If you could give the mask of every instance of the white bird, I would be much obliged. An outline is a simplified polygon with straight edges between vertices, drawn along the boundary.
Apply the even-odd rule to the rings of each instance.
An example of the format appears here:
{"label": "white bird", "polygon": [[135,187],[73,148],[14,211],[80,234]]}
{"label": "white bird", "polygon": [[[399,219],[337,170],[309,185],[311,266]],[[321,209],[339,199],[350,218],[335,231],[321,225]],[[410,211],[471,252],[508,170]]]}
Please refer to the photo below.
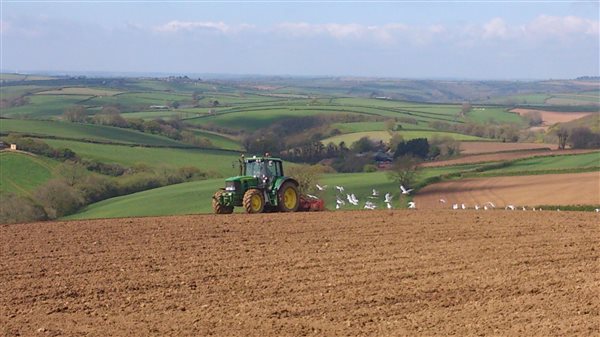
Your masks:
{"label": "white bird", "polygon": [[320,191],[324,191],[327,187],[328,185],[321,186],[318,184],[316,184],[317,189]]}
{"label": "white bird", "polygon": [[411,209],[416,209],[416,205],[415,202],[411,202],[413,201],[409,202],[408,203],[408,208]]}
{"label": "white bird", "polygon": [[475,210],[479,210],[480,208],[480,207],[477,203],[475,206]]}
{"label": "white bird", "polygon": [[439,198],[439,203],[444,203],[445,205],[446,201],[446,200],[442,198],[440,200]]}
{"label": "white bird", "polygon": [[400,189],[402,190],[402,194],[407,195],[412,191],[414,190],[412,189],[408,189],[408,190],[402,185],[400,185]]}
{"label": "white bird", "polygon": [[336,184],[335,188],[341,193],[345,192],[344,191],[344,187],[340,186],[337,186]]}
{"label": "white bird", "polygon": [[356,197],[355,194],[352,193],[351,196],[352,200],[356,203],[360,202],[359,201]]}
{"label": "white bird", "polygon": [[456,210],[459,208],[458,204],[453,204],[452,207],[455,211]]}
{"label": "white bird", "polygon": [[486,204],[490,205],[492,208],[495,208],[495,206],[492,202],[488,201]]}
{"label": "white bird", "polygon": [[349,203],[353,205],[358,206],[358,201],[354,196],[353,194],[352,196],[347,194],[347,199]]}
{"label": "white bird", "polygon": [[340,209],[340,204],[336,204],[336,209]]}
{"label": "white bird", "polygon": [[595,211],[596,213],[600,213],[600,208],[596,208]]}
{"label": "white bird", "polygon": [[463,203],[462,202],[461,207],[464,211],[466,208],[467,208],[465,204]]}
{"label": "white bird", "polygon": [[388,193],[386,193],[385,196],[385,200],[383,200],[387,203],[390,203],[392,200],[392,195],[391,195]]}
{"label": "white bird", "polygon": [[526,211],[527,210],[525,206],[523,206],[522,209],[524,211]]}
{"label": "white bird", "polygon": [[536,211],[536,208],[534,207],[531,209],[534,211]]}
{"label": "white bird", "polygon": [[392,205],[390,203],[386,203],[388,209],[392,209]]}
{"label": "white bird", "polygon": [[510,204],[506,206],[505,209],[506,210],[510,209],[511,210],[515,210],[515,206]]}
{"label": "white bird", "polygon": [[316,199],[320,199],[318,197],[310,194],[308,194],[306,195],[310,198]]}
{"label": "white bird", "polygon": [[373,197],[377,197],[379,196],[379,192],[377,190],[373,189],[372,191],[372,195]]}
{"label": "white bird", "polygon": [[367,209],[369,209],[374,210],[376,207],[376,205],[369,201],[368,200],[365,204],[364,208]]}
{"label": "white bird", "polygon": [[560,211],[559,207],[558,209],[557,207],[557,211]]}
{"label": "white bird", "polygon": [[337,198],[336,200],[336,204],[341,206],[344,205],[345,205],[345,201],[341,199]]}
{"label": "white bird", "polygon": [[483,206],[483,207],[486,212],[488,210],[488,206],[486,205]]}

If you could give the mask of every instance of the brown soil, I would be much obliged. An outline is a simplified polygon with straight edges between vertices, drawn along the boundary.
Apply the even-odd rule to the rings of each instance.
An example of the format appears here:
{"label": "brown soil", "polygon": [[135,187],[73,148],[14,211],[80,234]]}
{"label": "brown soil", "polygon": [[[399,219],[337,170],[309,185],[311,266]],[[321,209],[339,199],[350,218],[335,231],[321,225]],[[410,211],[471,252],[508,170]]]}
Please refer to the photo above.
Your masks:
{"label": "brown soil", "polygon": [[525,114],[529,112],[537,111],[541,113],[542,118],[544,126],[550,126],[556,123],[560,123],[569,122],[592,114],[588,112],[561,112],[540,110],[530,109],[516,108],[518,109],[512,109],[511,112],[515,112],[521,115]]}
{"label": "brown soil", "polygon": [[484,154],[470,155],[448,160],[430,162],[426,162],[421,164],[422,167],[435,167],[456,165],[463,164],[481,163],[499,161],[507,161],[532,157],[559,155],[567,155],[580,154],[598,151],[597,149],[579,149],[577,150],[558,150],[554,151],[545,150],[518,151],[516,152],[504,152],[488,154]]}
{"label": "brown soil", "polygon": [[473,154],[492,153],[510,151],[516,151],[542,149],[557,149],[557,144],[531,143],[512,143],[490,142],[461,142],[460,149],[462,154]]}
{"label": "brown soil", "polygon": [[38,223],[0,226],[0,285],[0,334],[7,336],[300,336],[441,336],[449,335],[540,336],[597,336],[600,332],[599,268],[600,248],[599,214],[570,212],[456,212],[445,210],[414,210],[243,215],[239,214]]}
{"label": "brown soil", "polygon": [[[509,204],[521,206],[554,205],[574,205],[579,204],[596,205],[600,204],[600,172],[586,172],[588,173],[565,174],[554,174],[464,179],[444,182],[429,185],[422,189],[414,198],[418,208],[450,208],[453,203],[459,204],[463,203],[472,208],[477,204],[482,205],[489,201],[493,203],[498,207],[504,207]],[[445,204],[439,202],[440,198],[446,200]]]}

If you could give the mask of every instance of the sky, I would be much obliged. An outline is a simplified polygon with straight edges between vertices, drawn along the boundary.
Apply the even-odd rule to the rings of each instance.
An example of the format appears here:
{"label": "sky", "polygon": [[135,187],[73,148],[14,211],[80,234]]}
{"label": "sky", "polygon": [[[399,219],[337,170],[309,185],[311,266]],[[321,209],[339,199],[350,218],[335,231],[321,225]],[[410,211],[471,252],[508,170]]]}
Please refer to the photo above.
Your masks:
{"label": "sky", "polygon": [[600,1],[258,1],[76,1],[31,1],[1,0],[0,5],[1,71],[78,73],[87,72],[128,73],[264,75],[385,77],[435,79],[561,79],[600,75]]}

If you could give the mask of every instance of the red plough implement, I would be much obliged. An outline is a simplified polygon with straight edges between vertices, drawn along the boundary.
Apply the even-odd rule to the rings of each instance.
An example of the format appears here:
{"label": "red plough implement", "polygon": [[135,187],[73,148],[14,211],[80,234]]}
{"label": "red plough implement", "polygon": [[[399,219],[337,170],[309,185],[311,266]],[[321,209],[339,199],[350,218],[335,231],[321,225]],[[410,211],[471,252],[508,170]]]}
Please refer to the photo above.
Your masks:
{"label": "red plough implement", "polygon": [[311,198],[304,195],[300,195],[300,197],[298,211],[325,211],[324,200]]}

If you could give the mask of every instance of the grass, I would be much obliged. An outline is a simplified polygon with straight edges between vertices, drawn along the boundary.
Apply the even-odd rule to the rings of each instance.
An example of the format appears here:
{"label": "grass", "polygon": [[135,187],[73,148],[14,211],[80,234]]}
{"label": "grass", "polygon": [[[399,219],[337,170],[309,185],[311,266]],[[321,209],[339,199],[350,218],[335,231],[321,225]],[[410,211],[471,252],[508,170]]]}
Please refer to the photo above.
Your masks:
{"label": "grass", "polygon": [[10,192],[20,195],[30,195],[33,190],[55,176],[54,169],[59,163],[48,158],[36,156],[15,152],[4,151],[0,153],[0,193]]}
{"label": "grass", "polygon": [[118,91],[110,89],[101,88],[85,87],[66,87],[52,90],[43,91],[36,93],[39,95],[75,95],[98,96],[113,96],[122,93],[122,91]]}
{"label": "grass", "polygon": [[15,117],[36,118],[40,119],[45,118],[55,118],[63,114],[66,109],[71,106],[80,104],[83,101],[91,97],[86,95],[33,95],[28,97],[30,103],[22,106],[3,109],[2,114],[3,117]]}
{"label": "grass", "polygon": [[[212,179],[210,180],[191,182],[168,186],[106,200],[90,205],[79,213],[67,217],[67,219],[77,219],[140,216],[151,216],[185,214],[212,213],[211,198],[216,190],[224,186],[224,179]],[[406,199],[400,199],[399,187],[388,179],[385,172],[374,172],[372,173],[328,174],[323,176],[321,182],[329,186],[327,190],[319,196],[326,200],[326,208],[335,210],[335,185],[340,185],[345,187],[347,193],[354,193],[361,201],[361,208],[374,187],[381,193],[378,203],[379,207],[386,207],[382,200],[386,192],[394,195],[394,208],[405,207]],[[422,181],[430,177],[471,168],[474,165],[462,165],[454,167],[429,168],[419,173],[418,181]],[[346,205],[344,209],[358,209],[359,207]],[[242,211],[237,207],[235,211]]]}
{"label": "grass", "polygon": [[589,153],[572,155],[562,155],[538,157],[517,160],[510,162],[506,166],[484,171],[485,175],[506,175],[518,173],[519,174],[541,174],[564,170],[564,171],[575,172],[579,170],[587,170],[590,168],[596,168],[600,171],[600,152],[593,152]]}
{"label": "grass", "polygon": [[239,151],[243,151],[243,148],[239,142],[229,137],[212,132],[197,129],[193,129],[192,132],[197,136],[203,137],[208,139],[211,141],[212,145],[219,149]]}
{"label": "grass", "polygon": [[[348,145],[353,143],[363,137],[368,137],[373,140],[382,140],[387,142],[392,137],[388,131],[368,131],[366,132],[359,132],[344,134],[327,138],[321,141],[325,144],[331,142],[338,144],[343,141]],[[435,136],[442,137],[451,137],[457,140],[466,141],[473,141],[477,140],[482,141],[487,141],[488,139],[479,137],[448,132],[442,132],[423,130],[417,130],[413,131],[398,131],[397,133],[403,136],[404,140],[408,140],[418,138],[431,138]]]}
{"label": "grass", "polygon": [[505,108],[497,107],[476,107],[467,114],[467,119],[474,122],[478,123],[487,124],[510,124],[525,125],[525,119],[516,113],[507,112]]}
{"label": "grass", "polygon": [[54,147],[64,147],[72,149],[75,153],[81,157],[96,160],[107,163],[115,163],[129,167],[138,164],[144,164],[156,167],[156,166],[167,165],[177,167],[194,166],[202,170],[215,172],[215,173],[227,176],[236,172],[236,169],[232,168],[232,163],[237,162],[238,158],[237,154],[233,152],[227,152],[215,150],[168,148],[158,148],[131,146],[99,144],[72,141],[58,140],[45,140],[48,144]]}
{"label": "grass", "polygon": [[162,136],[140,132],[135,130],[99,125],[73,123],[54,121],[28,120],[0,119],[0,132],[4,134],[9,133],[17,133],[75,139],[96,141],[147,145],[156,146],[186,146],[185,144]]}

